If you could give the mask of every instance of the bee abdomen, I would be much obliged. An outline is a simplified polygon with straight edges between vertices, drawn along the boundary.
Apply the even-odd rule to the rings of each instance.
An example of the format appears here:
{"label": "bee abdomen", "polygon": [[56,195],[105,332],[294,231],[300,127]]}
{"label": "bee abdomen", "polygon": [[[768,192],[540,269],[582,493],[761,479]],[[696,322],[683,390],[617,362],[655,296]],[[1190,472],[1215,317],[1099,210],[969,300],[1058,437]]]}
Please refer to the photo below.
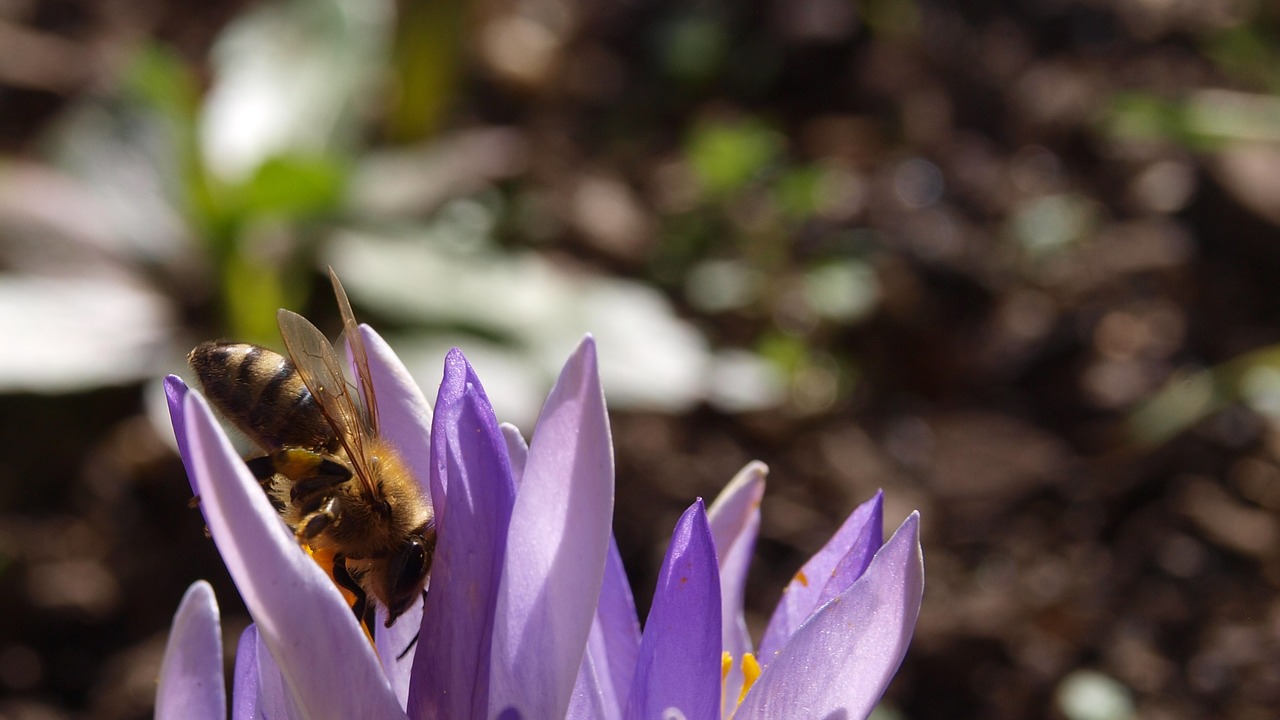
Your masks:
{"label": "bee abdomen", "polygon": [[231,422],[262,448],[269,450],[285,447],[321,448],[330,449],[337,444],[336,435],[294,366],[286,357],[260,346],[244,343],[205,342],[193,349],[188,360],[211,403]]}

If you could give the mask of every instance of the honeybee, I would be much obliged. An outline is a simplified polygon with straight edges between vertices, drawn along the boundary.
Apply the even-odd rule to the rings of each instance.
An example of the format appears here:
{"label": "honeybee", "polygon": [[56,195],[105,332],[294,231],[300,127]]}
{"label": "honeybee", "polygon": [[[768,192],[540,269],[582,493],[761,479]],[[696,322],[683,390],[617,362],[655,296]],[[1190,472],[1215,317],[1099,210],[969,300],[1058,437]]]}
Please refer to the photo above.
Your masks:
{"label": "honeybee", "polygon": [[319,330],[302,316],[281,308],[277,322],[289,357],[248,343],[205,342],[191,351],[188,360],[212,405],[266,453],[246,462],[266,490],[301,544],[319,558],[332,558],[331,573],[335,581],[352,595],[352,610],[370,632],[374,626],[372,600],[387,608],[387,628],[424,593],[436,543],[433,507],[398,450],[379,433],[377,405],[366,350],[345,291],[331,269],[330,276],[343,319],[344,331],[353,356],[359,396],[344,375],[338,353]]}

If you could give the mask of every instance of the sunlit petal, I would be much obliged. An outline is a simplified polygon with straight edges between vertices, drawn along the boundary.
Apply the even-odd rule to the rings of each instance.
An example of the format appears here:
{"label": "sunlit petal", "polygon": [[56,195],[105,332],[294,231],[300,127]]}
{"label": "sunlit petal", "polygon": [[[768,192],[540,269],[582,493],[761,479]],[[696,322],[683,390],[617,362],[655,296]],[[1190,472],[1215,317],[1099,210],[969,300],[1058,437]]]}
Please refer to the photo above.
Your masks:
{"label": "sunlit petal", "polygon": [[608,418],[598,372],[594,342],[588,336],[569,359],[548,398],[533,433],[526,465],[511,517],[495,627],[490,699],[491,711],[515,708],[525,717],[564,717],[587,641],[603,577],[613,512],[613,457]]}
{"label": "sunlit petal", "polygon": [[785,590],[766,629],[760,645],[759,661],[766,666],[800,625],[807,620],[820,605],[847,587],[864,572],[883,540],[883,493],[878,491],[875,496],[855,509],[828,542],[795,574]]}
{"label": "sunlit petal", "polygon": [[445,497],[443,505],[435,503],[438,541],[415,657],[408,702],[409,715],[416,718],[469,718],[486,716],[493,619],[515,489],[504,440],[490,404],[476,375],[459,350],[452,350],[447,357],[433,418],[431,483],[433,498]]}
{"label": "sunlit petal", "polygon": [[155,717],[162,720],[199,720],[203,718],[222,720],[226,715],[226,702],[222,658],[221,636],[218,609],[212,588],[206,581],[196,581],[185,593],[173,620],[162,663],[157,692]]}
{"label": "sunlit petal", "polygon": [[182,379],[174,375],[169,375],[165,379],[163,384],[170,416],[179,450],[193,495],[199,495],[196,477],[189,464],[190,451],[187,444],[187,435],[185,431],[185,421],[183,409],[183,401],[189,391],[187,386]]}
{"label": "sunlit petal", "polygon": [[380,604],[376,607],[377,615],[376,626],[374,632],[378,657],[402,708],[406,707],[411,679],[412,668],[415,657],[416,642],[420,628],[424,602],[420,598],[402,613],[391,627],[386,626],[388,615],[386,608]]}
{"label": "sunlit petal", "polygon": [[521,481],[528,455],[528,445],[520,431],[514,424],[504,422],[500,424],[500,429],[506,442],[509,457],[511,464],[514,481],[518,488]]}
{"label": "sunlit petal", "polygon": [[596,668],[588,651],[583,657],[578,676],[575,682],[569,706],[565,715],[565,720],[616,720],[621,717],[619,708],[606,702]]}
{"label": "sunlit petal", "polygon": [[253,651],[258,669],[262,706],[262,716],[269,719],[282,718],[286,720],[307,720],[307,715],[299,707],[281,671],[259,633],[255,632]]}
{"label": "sunlit petal", "polygon": [[671,709],[676,709],[685,720],[711,720],[720,716],[721,636],[719,576],[713,541],[702,500],[698,500],[682,516],[678,522],[660,572],[652,606],[645,625],[624,717],[630,720],[643,720],[668,717]]}
{"label": "sunlit petal", "polygon": [[746,579],[760,523],[760,504],[763,496],[768,469],[762,462],[751,462],[740,471],[714,501],[708,511],[708,519],[715,543],[720,571],[723,651],[729,653],[733,662],[723,684],[722,712],[727,716],[735,705],[743,684],[741,661],[745,654],[753,650],[743,611]]}
{"label": "sunlit petal", "polygon": [[264,702],[262,696],[262,689],[256,650],[258,639],[255,625],[251,624],[242,633],[237,645],[232,687],[231,716],[232,720],[256,720],[265,716]]}
{"label": "sunlit petal", "polygon": [[865,573],[845,591],[835,597],[799,628],[762,673],[736,714],[735,720],[760,720],[776,718],[866,718],[875,706],[900,665],[913,633],[923,591],[923,564],[919,538],[919,515],[913,512],[875,556]]}
{"label": "sunlit petal", "polygon": [[620,719],[623,703],[627,700],[635,670],[641,635],[634,600],[615,540],[611,537],[599,599],[585,654],[575,682],[575,696],[584,693],[598,694],[604,720]]}

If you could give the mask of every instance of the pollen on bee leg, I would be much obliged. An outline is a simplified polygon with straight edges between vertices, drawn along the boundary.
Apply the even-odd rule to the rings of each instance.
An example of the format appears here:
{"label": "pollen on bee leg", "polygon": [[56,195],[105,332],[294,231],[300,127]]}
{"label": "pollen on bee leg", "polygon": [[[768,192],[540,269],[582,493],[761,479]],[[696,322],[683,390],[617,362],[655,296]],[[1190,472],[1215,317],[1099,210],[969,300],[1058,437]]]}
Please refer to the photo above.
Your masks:
{"label": "pollen on bee leg", "polygon": [[326,548],[316,549],[305,543],[301,546],[313,560],[321,567],[334,583],[349,605],[356,601],[356,595],[340,585],[334,576],[335,552]]}
{"label": "pollen on bee leg", "polygon": [[[321,567],[341,594],[348,606],[354,607],[359,597],[340,582],[335,574],[336,560],[336,552],[328,548],[314,548],[309,543],[303,542],[300,547]],[[371,645],[375,644],[369,628],[361,621],[360,626]]]}

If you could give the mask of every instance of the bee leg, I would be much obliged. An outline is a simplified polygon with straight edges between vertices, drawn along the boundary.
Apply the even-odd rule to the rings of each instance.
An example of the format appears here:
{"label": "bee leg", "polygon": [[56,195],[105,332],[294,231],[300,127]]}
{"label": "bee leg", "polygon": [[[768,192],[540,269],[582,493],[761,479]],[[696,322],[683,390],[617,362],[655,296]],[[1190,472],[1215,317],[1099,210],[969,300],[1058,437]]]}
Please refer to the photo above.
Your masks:
{"label": "bee leg", "polygon": [[355,597],[355,601],[352,606],[352,610],[359,621],[364,623],[371,633],[373,625],[366,616],[374,608],[368,601],[368,596],[359,584],[351,575],[346,566],[345,557],[339,554],[334,557],[332,572],[335,582],[342,588],[352,593]]}
{"label": "bee leg", "polygon": [[416,645],[418,641],[420,633],[415,633],[415,635],[402,652],[397,655],[396,660],[399,661],[403,660]]}
{"label": "bee leg", "polygon": [[290,491],[290,498],[295,501],[299,498],[305,498],[311,495],[329,490],[349,480],[352,476],[351,471],[335,462],[326,460],[325,462],[334,467],[326,469],[322,466],[321,470],[325,470],[325,474],[320,474],[304,478],[294,483]]}
{"label": "bee leg", "polygon": [[[419,639],[420,633],[415,633],[414,637],[410,641],[402,652],[398,654],[396,660],[399,661],[403,660],[415,646]],[[427,598],[427,589],[422,589],[422,595],[424,606]]]}
{"label": "bee leg", "polygon": [[337,497],[330,496],[324,499],[317,509],[304,516],[298,524],[295,534],[300,540],[309,541],[317,536],[336,520],[339,511]]}
{"label": "bee leg", "polygon": [[275,463],[271,455],[265,455],[246,460],[246,464],[255,478],[261,483],[264,483],[272,478],[277,472]]}

